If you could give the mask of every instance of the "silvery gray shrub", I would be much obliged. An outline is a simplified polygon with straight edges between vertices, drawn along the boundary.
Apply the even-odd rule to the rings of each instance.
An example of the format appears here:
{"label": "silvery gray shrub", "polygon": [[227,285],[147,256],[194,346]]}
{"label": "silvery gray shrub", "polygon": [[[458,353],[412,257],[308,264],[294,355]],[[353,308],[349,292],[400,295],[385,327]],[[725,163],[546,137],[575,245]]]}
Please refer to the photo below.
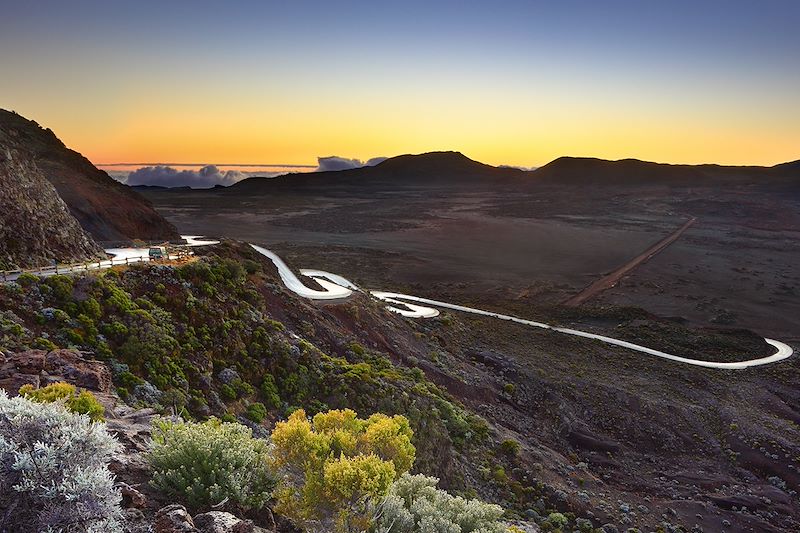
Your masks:
{"label": "silvery gray shrub", "polygon": [[451,495],[445,491],[437,489],[438,478],[421,475],[405,474],[394,482],[387,496],[379,506],[376,515],[374,529],[375,533],[505,533],[509,530],[500,520],[503,514],[503,508],[477,500],[470,500]]}
{"label": "silvery gray shrub", "polygon": [[0,531],[60,532],[69,533],[76,532],[95,533],[121,531],[120,495],[108,466],[110,458],[119,451],[119,443],[107,432],[104,424],[91,422],[87,416],[67,411],[60,403],[36,403],[20,397],[9,398],[4,390],[0,388]]}

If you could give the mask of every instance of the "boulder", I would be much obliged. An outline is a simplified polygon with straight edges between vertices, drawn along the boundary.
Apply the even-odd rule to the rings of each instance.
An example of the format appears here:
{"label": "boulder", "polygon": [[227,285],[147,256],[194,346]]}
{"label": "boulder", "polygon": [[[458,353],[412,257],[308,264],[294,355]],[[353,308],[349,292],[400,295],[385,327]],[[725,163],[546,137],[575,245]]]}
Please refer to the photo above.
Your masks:
{"label": "boulder", "polygon": [[46,352],[42,350],[28,350],[23,352],[9,353],[0,369],[0,378],[4,378],[16,374],[38,374],[44,369]]}
{"label": "boulder", "polygon": [[176,504],[171,504],[160,509],[156,514],[153,529],[154,533],[199,533],[191,517],[184,506]]}
{"label": "boulder", "polygon": [[212,511],[194,516],[194,523],[201,533],[265,533],[267,530],[257,526],[250,520],[243,520],[230,513],[218,511]]}
{"label": "boulder", "polygon": [[50,374],[64,377],[67,381],[79,387],[101,392],[109,392],[111,388],[112,378],[110,370],[103,362],[84,359],[78,351],[65,349],[48,352],[45,358],[44,370]]}
{"label": "boulder", "polygon": [[138,490],[125,483],[120,483],[120,491],[122,498],[122,505],[126,508],[134,508],[141,509],[145,507],[147,503],[147,497]]}

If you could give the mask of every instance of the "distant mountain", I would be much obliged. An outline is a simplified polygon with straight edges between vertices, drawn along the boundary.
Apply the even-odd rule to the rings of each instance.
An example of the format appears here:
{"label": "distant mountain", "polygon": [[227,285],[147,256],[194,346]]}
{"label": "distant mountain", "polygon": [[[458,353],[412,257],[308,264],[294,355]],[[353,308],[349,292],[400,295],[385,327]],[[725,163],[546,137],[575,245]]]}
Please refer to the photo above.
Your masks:
{"label": "distant mountain", "polygon": [[338,171],[290,174],[273,178],[249,178],[225,189],[227,194],[260,194],[275,190],[334,189],[338,187],[401,186],[411,185],[535,187],[546,184],[582,185],[663,185],[682,186],[735,184],[740,185],[755,184],[775,186],[800,186],[800,160],[771,167],[755,166],[727,166],[711,164],[693,165],[664,164],[631,159],[613,161],[594,158],[562,157],[532,171],[524,171],[516,168],[491,166],[472,160],[458,152],[431,152],[418,155],[404,155],[388,159],[376,166]]}
{"label": "distant mountain", "polygon": [[226,192],[234,194],[255,194],[264,193],[276,189],[329,188],[341,186],[359,186],[382,185],[402,186],[406,184],[455,185],[489,185],[495,183],[505,183],[525,179],[528,174],[520,169],[495,167],[472,160],[458,152],[432,152],[418,155],[402,155],[388,159],[374,166],[337,171],[287,174],[273,178],[249,178],[227,188]]}
{"label": "distant mountain", "polygon": [[27,153],[44,175],[55,188],[81,226],[97,240],[108,241],[126,241],[134,239],[153,240],[179,239],[178,231],[154,210],[150,202],[132,189],[116,181],[104,172],[98,169],[87,159],[77,152],[66,147],[50,129],[44,129],[37,123],[12,112],[0,109],[0,131],[15,144],[17,151]]}
{"label": "distant mountain", "polygon": [[703,185],[783,183],[800,179],[800,162],[787,163],[771,167],[755,166],[725,166],[712,164],[692,165],[677,165],[648,162],[635,159],[628,159],[613,161],[593,158],[561,157],[536,170],[531,173],[534,183],[553,182],[564,184],[599,185],[624,185],[628,184],[649,185]]}
{"label": "distant mountain", "polygon": [[59,262],[74,262],[106,257],[102,250],[80,226],[54,188],[39,169],[29,153],[15,149],[15,142],[0,130],[0,270],[21,267],[48,266],[55,260]]}
{"label": "distant mountain", "polygon": [[789,162],[776,165],[773,167],[771,167],[775,172],[791,174],[796,175],[794,176],[800,175],[800,159],[795,161]]}

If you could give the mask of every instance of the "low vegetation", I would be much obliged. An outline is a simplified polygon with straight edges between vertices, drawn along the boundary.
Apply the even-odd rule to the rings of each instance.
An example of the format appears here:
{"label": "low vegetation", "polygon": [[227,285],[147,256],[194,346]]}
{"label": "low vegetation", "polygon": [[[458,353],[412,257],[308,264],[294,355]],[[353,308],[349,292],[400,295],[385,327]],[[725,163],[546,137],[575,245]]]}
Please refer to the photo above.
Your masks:
{"label": "low vegetation", "polygon": [[108,467],[109,462],[120,446],[106,431],[104,424],[93,422],[85,415],[71,412],[58,403],[38,403],[23,397],[8,398],[4,390],[0,389],[0,510],[0,531],[80,531],[91,533],[121,530],[120,496]]}
{"label": "low vegetation", "polygon": [[[539,497],[529,481],[524,487],[515,479],[515,450],[492,441],[487,423],[467,410],[427,378],[414,361],[393,361],[367,336],[340,328],[297,299],[282,296],[279,281],[272,279],[261,261],[242,259],[242,248],[215,247],[223,256],[208,256],[179,267],[138,266],[75,277],[25,278],[23,283],[0,286],[0,347],[16,351],[31,348],[77,348],[107,362],[119,397],[133,407],[152,407],[166,417],[154,428],[150,462],[154,489],[193,511],[221,509],[258,515],[267,503],[306,531],[371,532],[376,526],[376,512],[399,478],[413,467],[415,471],[437,476],[450,492],[474,497],[476,481],[491,486],[490,497],[521,512]],[[21,391],[35,401],[56,401],[76,410],[88,397],[81,391],[59,384],[46,389]],[[384,321],[385,317],[376,306],[353,306],[346,319]],[[506,466],[508,475],[482,478],[483,471]],[[99,421],[103,413],[83,406],[81,411]],[[458,462],[475,466],[468,478]],[[272,434],[266,429],[280,419]]]}
{"label": "low vegetation", "polygon": [[99,421],[103,420],[104,408],[90,391],[78,389],[69,383],[59,382],[47,386],[42,388],[36,389],[30,384],[25,385],[20,388],[19,394],[28,399],[33,401],[42,403],[63,402],[67,409],[75,413],[85,414],[93,421]]}
{"label": "low vegetation", "polygon": [[253,438],[251,430],[239,423],[226,423],[213,419],[203,423],[187,422],[158,421],[154,427],[152,447],[148,457],[152,470],[152,485],[194,510],[208,510],[221,507],[246,510],[259,509],[269,500],[275,479],[269,464],[269,448],[266,440]]}
{"label": "low vegetation", "polygon": [[412,432],[406,417],[375,414],[368,419],[359,419],[353,410],[338,410],[316,414],[310,421],[301,408],[294,412],[287,421],[278,423],[273,431],[274,463],[283,476],[283,481],[276,494],[278,511],[311,530],[362,531],[370,524],[369,504],[385,495],[397,476],[409,470],[414,462],[415,449],[411,442]]}

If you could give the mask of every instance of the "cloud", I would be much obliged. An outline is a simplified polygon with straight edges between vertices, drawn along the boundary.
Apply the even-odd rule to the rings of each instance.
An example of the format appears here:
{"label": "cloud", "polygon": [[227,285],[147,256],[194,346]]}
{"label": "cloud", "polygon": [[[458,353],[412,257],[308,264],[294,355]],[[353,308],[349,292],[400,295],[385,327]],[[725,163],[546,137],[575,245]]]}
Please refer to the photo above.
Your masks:
{"label": "cloud", "polygon": [[521,170],[526,171],[532,171],[537,169],[538,167],[533,166],[529,167],[524,166],[512,165],[498,165],[498,168],[509,168]]}
{"label": "cloud", "polygon": [[153,166],[143,167],[129,174],[126,181],[128,186],[146,185],[166,187],[210,188],[219,185],[231,185],[250,176],[242,172],[234,170],[222,171],[214,165],[208,165],[196,170],[180,170],[167,166]]}
{"label": "cloud", "polygon": [[318,157],[318,166],[315,172],[336,171],[347,170],[364,167],[365,166],[374,166],[386,160],[386,157],[376,157],[364,162],[358,159],[353,159],[335,156],[330,156],[326,157]]}

